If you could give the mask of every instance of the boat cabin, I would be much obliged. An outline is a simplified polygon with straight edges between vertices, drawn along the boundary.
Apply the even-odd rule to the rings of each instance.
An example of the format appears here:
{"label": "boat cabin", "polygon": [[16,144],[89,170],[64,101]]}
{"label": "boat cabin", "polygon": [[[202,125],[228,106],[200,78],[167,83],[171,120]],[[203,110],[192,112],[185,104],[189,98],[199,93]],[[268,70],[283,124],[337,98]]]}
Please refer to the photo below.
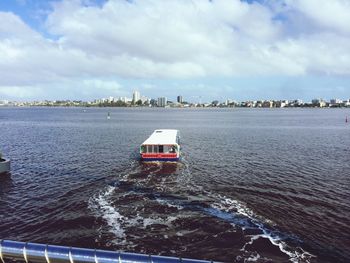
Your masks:
{"label": "boat cabin", "polygon": [[143,161],[178,161],[180,157],[179,131],[170,129],[162,129],[158,130],[155,130],[147,140],[143,142],[143,143],[140,147],[140,156]]}

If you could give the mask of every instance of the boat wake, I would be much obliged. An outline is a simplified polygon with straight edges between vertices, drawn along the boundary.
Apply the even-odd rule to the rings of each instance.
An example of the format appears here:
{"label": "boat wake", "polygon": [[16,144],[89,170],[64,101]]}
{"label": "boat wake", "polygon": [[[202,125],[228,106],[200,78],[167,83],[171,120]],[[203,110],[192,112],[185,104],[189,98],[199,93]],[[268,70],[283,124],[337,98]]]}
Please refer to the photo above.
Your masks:
{"label": "boat wake", "polygon": [[[206,212],[212,215],[227,221],[231,223],[233,227],[240,227],[243,231],[248,240],[244,245],[241,250],[246,253],[250,253],[251,261],[254,261],[263,258],[256,250],[259,250],[259,246],[267,246],[272,245],[280,251],[289,257],[289,261],[297,263],[300,262],[313,262],[316,258],[316,256],[304,250],[300,246],[302,241],[293,235],[284,233],[276,229],[276,224],[272,221],[264,218],[256,214],[244,204],[242,202],[228,198],[224,196],[217,195],[219,202],[213,203],[209,209],[205,209]],[[289,243],[294,245],[289,245]]]}
{"label": "boat wake", "polygon": [[[147,198],[153,199],[147,189],[136,188],[132,185],[128,192],[124,192],[123,188],[125,185],[121,188],[117,184],[114,186],[109,186],[104,190],[92,197],[89,201],[89,207],[97,218],[101,218],[106,223],[104,231],[110,232],[114,237],[107,243],[111,243],[115,245],[121,246],[125,249],[133,249],[137,244],[140,237],[142,238],[141,233],[150,234],[149,230],[155,230],[154,227],[161,229],[167,229],[171,228],[172,222],[178,218],[178,217],[169,213],[154,213],[146,211],[145,207],[140,204],[142,202],[147,202]],[[130,204],[124,204],[128,200],[132,200]],[[167,235],[164,230],[163,236],[167,238]],[[120,207],[118,204],[118,200],[120,200]],[[146,252],[141,250],[140,250],[140,252]]]}
{"label": "boat wake", "polygon": [[[167,185],[173,183],[167,175],[174,172],[179,165],[171,163],[165,165],[161,162],[155,163],[145,163],[141,166],[133,162],[129,171],[119,176],[119,179],[112,182],[106,187],[95,194],[89,199],[88,206],[93,213],[97,220],[97,224],[101,235],[108,233],[112,234],[112,239],[108,235],[109,244],[115,244],[129,250],[135,246],[132,236],[137,239],[137,230],[148,230],[154,226],[159,226],[170,227],[172,221],[176,219],[175,216],[158,213],[158,214],[153,211],[146,211],[147,204],[152,202],[157,196],[152,192],[157,192],[161,193],[171,186]],[[157,206],[153,209],[157,210]]]}
{"label": "boat wake", "polygon": [[110,230],[118,240],[118,241],[122,240],[123,241],[125,237],[125,233],[122,227],[122,222],[125,221],[125,217],[120,214],[117,208],[113,205],[112,200],[112,195],[116,188],[112,186],[108,186],[105,191],[99,193],[89,200],[89,207],[95,214],[95,216],[99,217],[101,216],[105,221],[109,227]]}
{"label": "boat wake", "polygon": [[[202,246],[218,246],[216,242],[222,242],[231,232],[231,237],[227,243],[238,240],[232,247],[235,262],[265,262],[269,260],[278,261],[305,262],[313,262],[317,257],[301,248],[302,241],[292,234],[281,232],[274,222],[258,215],[245,204],[237,200],[218,194],[206,191],[183,178],[190,175],[190,170],[185,161],[180,168],[182,174],[175,176],[166,176],[170,168],[162,164],[148,164],[140,167],[120,177],[120,180],[113,182],[104,189],[90,198],[89,207],[97,218],[105,222],[101,228],[103,233],[108,232],[112,237],[104,235],[101,239],[109,239],[111,244],[126,250],[135,249],[139,252],[173,254],[179,256],[179,251],[189,252],[193,243],[210,242]],[[166,247],[152,246],[156,243],[162,243]],[[171,168],[170,173],[180,167],[176,166]],[[183,254],[189,257],[196,257],[196,255]]]}

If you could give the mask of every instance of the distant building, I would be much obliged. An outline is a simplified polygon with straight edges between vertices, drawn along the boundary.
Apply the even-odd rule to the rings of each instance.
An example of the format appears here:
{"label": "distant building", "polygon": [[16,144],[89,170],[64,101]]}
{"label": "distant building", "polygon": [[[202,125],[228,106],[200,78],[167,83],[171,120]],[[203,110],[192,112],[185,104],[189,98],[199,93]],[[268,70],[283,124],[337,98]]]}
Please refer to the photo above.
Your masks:
{"label": "distant building", "polygon": [[315,107],[324,107],[326,106],[326,102],[322,99],[313,99],[312,101],[312,105]]}
{"label": "distant building", "polygon": [[127,103],[128,102],[128,98],[126,97],[119,97],[118,100],[122,102]]}
{"label": "distant building", "polygon": [[241,107],[254,107],[255,106],[252,101],[245,101],[243,102],[242,102],[238,105]]}
{"label": "distant building", "polygon": [[332,104],[341,104],[342,102],[342,100],[338,99],[331,99],[330,102]]}
{"label": "distant building", "polygon": [[133,94],[133,99],[132,100],[134,103],[140,100],[141,98],[140,92],[138,91],[134,91]]}
{"label": "distant building", "polygon": [[141,98],[140,98],[143,104],[144,103],[149,102],[149,98],[145,96],[141,96]]}
{"label": "distant building", "polygon": [[289,104],[290,104],[290,106],[298,107],[303,105],[303,101],[299,99],[294,99],[296,100],[292,100]]}
{"label": "distant building", "polygon": [[159,107],[163,107],[167,106],[167,98],[165,97],[159,97],[157,102],[157,106]]}
{"label": "distant building", "polygon": [[157,101],[155,99],[151,99],[150,101],[150,105],[153,106],[157,106]]}
{"label": "distant building", "polygon": [[0,106],[8,105],[9,103],[9,101],[7,100],[0,100]]}
{"label": "distant building", "polygon": [[177,96],[177,102],[181,104],[182,102],[183,104],[183,99],[181,95]]}
{"label": "distant building", "polygon": [[215,101],[212,101],[211,105],[212,103],[212,106],[216,107],[220,104],[218,100],[213,100]]}
{"label": "distant building", "polygon": [[281,101],[276,101],[275,103],[275,107],[279,108],[283,108],[287,105],[285,101],[279,100]]}
{"label": "distant building", "polygon": [[329,107],[340,107],[345,106],[345,104],[342,100],[338,99],[331,99],[329,105]]}
{"label": "distant building", "polygon": [[273,101],[265,101],[262,103],[262,107],[267,108],[272,108],[273,106]]}

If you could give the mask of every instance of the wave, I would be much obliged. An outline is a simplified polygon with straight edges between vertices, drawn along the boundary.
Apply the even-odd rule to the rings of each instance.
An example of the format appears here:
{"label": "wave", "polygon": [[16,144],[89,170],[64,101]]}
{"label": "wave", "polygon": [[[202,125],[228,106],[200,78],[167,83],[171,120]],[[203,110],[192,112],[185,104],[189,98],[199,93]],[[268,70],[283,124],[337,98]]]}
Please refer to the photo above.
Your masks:
{"label": "wave", "polygon": [[[287,234],[275,229],[276,224],[269,220],[257,215],[243,203],[239,201],[219,195],[217,195],[219,202],[213,203],[209,209],[205,209],[206,212],[212,215],[230,222],[234,226],[238,226],[245,230],[250,230],[250,233],[257,233],[246,235],[250,236],[250,240],[244,244],[241,250],[245,252],[248,245],[253,245],[254,242],[260,238],[267,238],[274,246],[278,247],[280,251],[288,256],[290,261],[295,263],[302,262],[310,262],[317,257],[316,256],[304,250],[299,246],[293,247],[289,246],[286,241],[290,241],[292,243],[301,243],[301,241],[295,236],[291,234]],[[257,255],[258,257],[255,256],[254,259],[258,259],[261,255]]]}

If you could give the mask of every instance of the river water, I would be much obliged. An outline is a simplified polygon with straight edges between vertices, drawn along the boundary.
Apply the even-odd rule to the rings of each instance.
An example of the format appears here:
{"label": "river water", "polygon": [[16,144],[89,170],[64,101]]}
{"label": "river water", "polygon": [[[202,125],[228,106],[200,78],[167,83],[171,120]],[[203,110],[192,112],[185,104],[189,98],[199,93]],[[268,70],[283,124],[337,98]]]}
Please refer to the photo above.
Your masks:
{"label": "river water", "polygon": [[[0,147],[4,155],[12,159],[12,175],[0,176],[0,238],[27,241],[155,254],[230,262],[350,262],[350,123],[345,123],[346,115],[350,116],[350,109],[154,109],[118,108],[0,108]],[[138,147],[154,130],[161,128],[175,128],[181,131],[182,160],[178,163],[141,163],[138,157]],[[106,119],[109,111],[112,118]]]}

